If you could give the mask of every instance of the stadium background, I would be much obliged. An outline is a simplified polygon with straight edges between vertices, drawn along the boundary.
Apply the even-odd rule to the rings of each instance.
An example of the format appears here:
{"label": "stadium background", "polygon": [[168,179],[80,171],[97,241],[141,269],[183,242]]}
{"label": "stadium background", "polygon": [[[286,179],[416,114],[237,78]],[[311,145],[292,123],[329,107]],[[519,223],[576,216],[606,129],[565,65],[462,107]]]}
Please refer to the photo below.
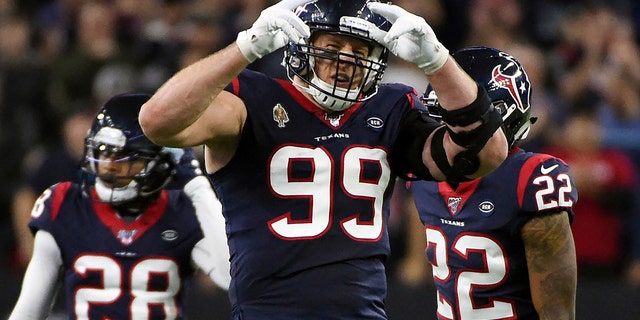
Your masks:
{"label": "stadium background", "polygon": [[[238,31],[249,27],[262,10],[274,2],[267,0],[0,0],[0,180],[0,318],[8,315],[19,293],[25,258],[18,249],[12,218],[16,192],[23,186],[45,183],[47,176],[32,174],[51,155],[71,147],[64,140],[64,128],[78,114],[93,113],[110,95],[131,90],[153,91],[177,69],[233,42]],[[594,149],[614,148],[628,155],[637,171],[640,163],[640,0],[399,0],[393,2],[423,16],[434,28],[440,40],[451,50],[471,45],[493,46],[511,53],[524,63],[534,84],[533,115],[541,118],[525,147],[533,151],[541,151],[552,145],[571,149],[578,155],[584,152],[582,140],[594,139],[599,142]],[[577,319],[640,319],[640,197],[638,178],[634,182],[621,201],[607,202],[604,220],[580,225],[575,237],[593,239],[602,246],[581,245],[577,307]],[[435,292],[424,269],[424,261],[408,261],[404,239],[412,219],[398,209],[391,220],[390,229],[393,241],[393,256],[389,264],[389,287],[388,310],[390,319],[431,319],[435,311]],[[229,319],[230,308],[225,294],[199,277],[188,295],[188,319]],[[421,93],[426,86],[426,79],[415,67],[392,58],[384,81],[410,83]],[[285,77],[280,62],[283,52],[276,52],[249,67],[280,77]],[[588,126],[568,127],[576,115],[585,115],[597,124],[597,131]],[[576,221],[587,214],[577,210]],[[572,140],[567,134],[583,133]],[[45,171],[55,171],[57,167],[47,167]],[[614,109],[626,105],[624,112]],[[622,98],[636,103],[621,103]]]}

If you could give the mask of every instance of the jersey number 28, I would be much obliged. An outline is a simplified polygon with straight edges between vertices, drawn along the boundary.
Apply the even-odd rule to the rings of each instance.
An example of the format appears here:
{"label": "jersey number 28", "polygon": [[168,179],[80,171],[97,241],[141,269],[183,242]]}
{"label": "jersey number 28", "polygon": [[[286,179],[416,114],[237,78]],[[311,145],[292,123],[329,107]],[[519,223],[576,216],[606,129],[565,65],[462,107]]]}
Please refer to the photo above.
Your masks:
{"label": "jersey number 28", "polygon": [[[75,312],[77,319],[89,319],[89,309],[92,304],[99,305],[114,303],[123,296],[123,290],[128,290],[133,300],[129,303],[131,319],[149,319],[150,306],[162,306],[167,319],[177,319],[176,295],[180,292],[181,281],[178,271],[178,267],[174,261],[168,259],[154,258],[146,258],[141,260],[132,267],[129,274],[125,274],[119,262],[111,257],[96,255],[84,255],[75,260],[73,267],[77,275],[84,276],[93,272],[101,274],[101,287],[91,286],[75,288]],[[152,276],[159,276],[166,279],[166,286],[161,290],[150,290],[149,283]],[[130,281],[126,286],[122,281]]]}

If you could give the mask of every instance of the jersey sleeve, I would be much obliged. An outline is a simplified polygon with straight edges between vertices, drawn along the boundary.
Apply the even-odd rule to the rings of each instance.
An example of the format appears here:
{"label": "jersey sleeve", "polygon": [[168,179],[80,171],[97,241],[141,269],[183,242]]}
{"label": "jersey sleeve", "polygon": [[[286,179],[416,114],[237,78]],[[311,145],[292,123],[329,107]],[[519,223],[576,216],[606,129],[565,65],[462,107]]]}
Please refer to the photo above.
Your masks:
{"label": "jersey sleeve", "polygon": [[185,186],[184,191],[191,200],[195,209],[196,215],[204,235],[203,239],[197,243],[192,252],[192,258],[198,268],[208,275],[220,288],[227,290],[230,282],[230,259],[225,228],[225,220],[222,214],[222,206],[206,177],[202,176],[194,179]]}
{"label": "jersey sleeve", "polygon": [[48,315],[50,306],[55,294],[55,286],[58,280],[58,271],[62,264],[62,260],[59,247],[51,234],[45,231],[40,231],[36,233],[34,241],[34,250],[29,264],[25,272],[20,295],[9,318],[11,320],[38,319],[44,319]]}
{"label": "jersey sleeve", "polygon": [[420,102],[414,90],[413,92],[407,92],[407,98],[406,103],[411,105],[410,110],[403,116],[392,154],[391,161],[392,168],[400,178],[407,180],[434,180],[430,172],[422,160],[422,154],[426,140],[431,133],[442,125],[437,121],[427,116],[427,111],[424,105]]}
{"label": "jersey sleeve", "polygon": [[61,182],[50,187],[44,191],[42,193],[35,202],[31,214],[31,220],[29,223],[29,227],[34,234],[39,230],[51,231],[54,222],[58,214],[63,201],[67,192],[72,186],[72,182]]}
{"label": "jersey sleeve", "polygon": [[526,161],[520,171],[517,188],[518,204],[523,211],[533,213],[545,213],[567,211],[572,221],[573,215],[572,207],[577,202],[578,198],[577,190],[568,166],[563,160],[544,154],[537,154]]}
{"label": "jersey sleeve", "polygon": [[224,90],[233,94],[240,97],[245,96],[251,94],[250,90],[246,90],[252,88],[257,88],[261,82],[266,80],[268,77],[264,74],[247,69],[245,69],[224,88]]}

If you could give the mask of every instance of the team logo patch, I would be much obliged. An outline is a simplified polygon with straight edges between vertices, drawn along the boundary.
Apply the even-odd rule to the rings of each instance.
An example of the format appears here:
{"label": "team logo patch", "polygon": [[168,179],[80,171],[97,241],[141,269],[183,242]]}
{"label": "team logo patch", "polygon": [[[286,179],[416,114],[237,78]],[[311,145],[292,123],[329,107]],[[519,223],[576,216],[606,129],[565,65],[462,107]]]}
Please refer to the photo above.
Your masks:
{"label": "team logo patch", "polygon": [[491,201],[484,201],[478,205],[478,209],[485,215],[488,216],[492,214],[494,210],[495,206],[494,205]]}
{"label": "team logo patch", "polygon": [[123,245],[128,245],[132,243],[133,241],[134,236],[137,234],[137,230],[119,230],[117,236],[117,237]]}
{"label": "team logo patch", "polygon": [[457,213],[459,205],[461,202],[462,198],[458,197],[449,197],[448,200],[448,207],[452,216],[455,216]]}
{"label": "team logo patch", "polygon": [[287,112],[284,108],[280,103],[273,107],[273,120],[277,123],[279,128],[284,128],[286,123],[289,122],[289,117]]}
{"label": "team logo patch", "polygon": [[384,123],[382,119],[374,116],[375,117],[371,117],[366,120],[367,126],[377,131],[383,127]]}
{"label": "team logo patch", "polygon": [[162,232],[161,236],[164,241],[173,241],[177,239],[178,237],[178,232],[174,230],[164,230],[166,231]]}

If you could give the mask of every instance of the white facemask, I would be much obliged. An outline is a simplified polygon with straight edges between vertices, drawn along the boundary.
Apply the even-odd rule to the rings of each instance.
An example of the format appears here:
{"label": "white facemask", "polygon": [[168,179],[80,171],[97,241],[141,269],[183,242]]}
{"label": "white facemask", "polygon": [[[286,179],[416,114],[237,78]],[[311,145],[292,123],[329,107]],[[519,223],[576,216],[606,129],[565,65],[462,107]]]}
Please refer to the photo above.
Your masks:
{"label": "white facemask", "polygon": [[355,100],[360,92],[356,89],[348,90],[344,88],[336,87],[334,91],[333,86],[319,79],[319,78],[315,76],[311,79],[311,83],[319,87],[320,89],[313,86],[306,87],[300,86],[303,90],[311,95],[316,102],[326,109],[332,111],[342,111],[352,106],[355,102],[331,96],[323,92],[323,90],[327,92],[335,91],[337,96],[343,96],[349,99]]}
{"label": "white facemask", "polygon": [[109,187],[105,186],[103,182],[100,178],[96,178],[95,185],[95,189],[100,199],[105,202],[113,203],[117,203],[124,202],[134,199],[138,195],[137,188],[137,182],[133,180],[127,185],[122,187],[116,188]]}

